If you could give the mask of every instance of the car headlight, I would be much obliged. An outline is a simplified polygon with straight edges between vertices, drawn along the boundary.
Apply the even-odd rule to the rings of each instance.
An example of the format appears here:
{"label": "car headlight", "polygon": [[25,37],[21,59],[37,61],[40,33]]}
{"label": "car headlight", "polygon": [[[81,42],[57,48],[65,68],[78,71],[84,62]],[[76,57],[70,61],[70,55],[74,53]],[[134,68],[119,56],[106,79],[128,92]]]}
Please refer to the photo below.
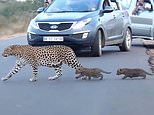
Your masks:
{"label": "car headlight", "polygon": [[88,19],[83,20],[76,23],[72,28],[74,29],[78,29],[82,28],[86,25],[90,23],[91,19],[92,18],[88,18]]}
{"label": "car headlight", "polygon": [[33,18],[30,22],[30,26],[36,29],[39,29],[39,27],[37,23],[36,23],[34,19]]}

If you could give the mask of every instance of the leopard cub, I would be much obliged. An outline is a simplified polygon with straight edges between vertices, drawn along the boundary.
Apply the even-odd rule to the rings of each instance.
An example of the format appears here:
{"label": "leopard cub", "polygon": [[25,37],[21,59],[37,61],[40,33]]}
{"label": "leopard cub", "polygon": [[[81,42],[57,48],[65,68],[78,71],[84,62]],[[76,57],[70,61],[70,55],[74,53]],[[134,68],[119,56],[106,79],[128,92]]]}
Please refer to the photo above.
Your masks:
{"label": "leopard cub", "polygon": [[102,73],[110,74],[112,72],[107,72],[101,69],[97,68],[90,68],[80,67],[76,69],[76,74],[79,74],[79,76],[76,76],[76,79],[81,78],[84,80],[88,79],[91,80],[91,78],[99,78],[101,81],[103,78],[103,74]]}
{"label": "leopard cub", "polygon": [[142,77],[144,80],[146,77],[146,75],[154,75],[154,74],[146,72],[145,70],[137,68],[133,69],[125,68],[121,68],[117,70],[117,75],[122,75],[123,74],[124,75],[122,79],[125,79],[129,77],[130,78],[138,77]]}

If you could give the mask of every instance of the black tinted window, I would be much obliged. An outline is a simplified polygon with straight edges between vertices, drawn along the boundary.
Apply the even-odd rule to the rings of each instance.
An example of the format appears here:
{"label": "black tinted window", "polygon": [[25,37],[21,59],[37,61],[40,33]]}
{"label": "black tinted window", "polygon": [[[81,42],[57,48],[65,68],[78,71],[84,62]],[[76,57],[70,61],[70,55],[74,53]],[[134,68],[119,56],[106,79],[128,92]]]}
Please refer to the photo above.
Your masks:
{"label": "black tinted window", "polygon": [[47,8],[46,12],[75,12],[94,11],[98,9],[99,4],[100,0],[55,0],[52,5],[50,5],[48,9]]}

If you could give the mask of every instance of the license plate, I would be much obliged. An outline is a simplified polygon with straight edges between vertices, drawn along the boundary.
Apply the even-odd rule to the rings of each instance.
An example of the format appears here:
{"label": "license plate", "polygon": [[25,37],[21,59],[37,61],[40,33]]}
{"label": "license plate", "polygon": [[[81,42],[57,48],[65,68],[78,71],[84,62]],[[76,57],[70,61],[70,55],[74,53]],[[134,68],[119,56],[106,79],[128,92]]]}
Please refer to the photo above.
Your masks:
{"label": "license plate", "polygon": [[44,36],[43,39],[43,41],[64,41],[64,40],[63,36],[51,36],[53,37],[49,36]]}

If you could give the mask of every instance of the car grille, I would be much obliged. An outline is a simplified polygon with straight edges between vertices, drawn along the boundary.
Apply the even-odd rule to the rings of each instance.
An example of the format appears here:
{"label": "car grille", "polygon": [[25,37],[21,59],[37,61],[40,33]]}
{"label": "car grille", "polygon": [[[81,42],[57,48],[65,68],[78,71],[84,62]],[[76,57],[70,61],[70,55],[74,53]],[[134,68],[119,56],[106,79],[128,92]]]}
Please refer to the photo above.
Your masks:
{"label": "car grille", "polygon": [[53,24],[49,23],[38,23],[40,29],[46,31],[53,31],[51,30],[56,31],[62,31],[70,29],[70,27],[71,27],[73,23],[60,23],[58,24],[54,23],[56,24],[52,23]]}

